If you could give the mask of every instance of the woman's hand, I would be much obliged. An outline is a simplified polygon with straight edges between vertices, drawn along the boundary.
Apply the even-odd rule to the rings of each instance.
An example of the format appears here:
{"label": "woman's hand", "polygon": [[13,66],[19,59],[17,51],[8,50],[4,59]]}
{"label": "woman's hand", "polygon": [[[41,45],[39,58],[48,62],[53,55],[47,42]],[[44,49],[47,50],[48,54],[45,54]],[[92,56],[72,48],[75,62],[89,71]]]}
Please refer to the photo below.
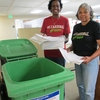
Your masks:
{"label": "woman's hand", "polygon": [[74,51],[73,50],[73,46],[71,45],[71,46],[67,48],[63,48],[68,52]]}
{"label": "woman's hand", "polygon": [[69,49],[71,48],[65,48],[64,46],[64,49],[68,52],[72,51]]}
{"label": "woman's hand", "polygon": [[87,64],[92,60],[91,57],[87,56],[83,57],[82,60],[84,60],[83,63]]}
{"label": "woman's hand", "polygon": [[68,51],[66,52],[71,52],[70,48],[65,49]]}

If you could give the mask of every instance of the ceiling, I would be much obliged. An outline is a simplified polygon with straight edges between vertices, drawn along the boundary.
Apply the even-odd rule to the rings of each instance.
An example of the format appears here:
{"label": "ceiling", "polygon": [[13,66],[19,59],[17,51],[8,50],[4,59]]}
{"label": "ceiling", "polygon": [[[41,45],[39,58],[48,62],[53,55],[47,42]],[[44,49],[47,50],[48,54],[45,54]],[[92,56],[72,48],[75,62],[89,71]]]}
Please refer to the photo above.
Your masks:
{"label": "ceiling", "polygon": [[[23,16],[34,16],[32,17],[37,16],[42,17],[49,16],[50,14],[50,12],[49,12],[47,7],[49,0],[0,0],[0,16],[9,16],[7,15],[20,16],[18,15]],[[73,17],[73,15],[76,19],[75,15],[80,4],[85,2],[92,6],[98,5],[100,4],[100,0],[85,0],[87,1],[83,0],[69,0],[69,2],[63,4],[63,9],[62,7],[61,13],[69,11],[73,12],[74,13],[63,15],[69,17]],[[31,14],[30,12],[34,10],[38,10],[42,9],[44,11],[38,14]],[[95,11],[93,12],[97,14],[95,15],[100,15],[100,7],[97,9],[92,9]]]}

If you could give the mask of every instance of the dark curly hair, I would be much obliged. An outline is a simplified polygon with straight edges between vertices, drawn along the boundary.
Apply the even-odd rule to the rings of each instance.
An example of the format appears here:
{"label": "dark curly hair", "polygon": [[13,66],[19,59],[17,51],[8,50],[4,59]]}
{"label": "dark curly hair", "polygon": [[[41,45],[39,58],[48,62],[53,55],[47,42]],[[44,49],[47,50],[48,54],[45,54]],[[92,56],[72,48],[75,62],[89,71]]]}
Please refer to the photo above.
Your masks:
{"label": "dark curly hair", "polygon": [[80,5],[76,14],[76,16],[79,20],[78,16],[79,10],[81,7],[87,9],[88,12],[89,10],[90,15],[90,19],[93,19],[94,15],[93,14],[93,10],[91,6],[86,3],[84,3]]}
{"label": "dark curly hair", "polygon": [[52,3],[54,1],[58,1],[60,3],[60,7],[62,10],[63,4],[62,5],[61,0],[53,0],[49,0],[48,9],[51,13],[51,9]]}

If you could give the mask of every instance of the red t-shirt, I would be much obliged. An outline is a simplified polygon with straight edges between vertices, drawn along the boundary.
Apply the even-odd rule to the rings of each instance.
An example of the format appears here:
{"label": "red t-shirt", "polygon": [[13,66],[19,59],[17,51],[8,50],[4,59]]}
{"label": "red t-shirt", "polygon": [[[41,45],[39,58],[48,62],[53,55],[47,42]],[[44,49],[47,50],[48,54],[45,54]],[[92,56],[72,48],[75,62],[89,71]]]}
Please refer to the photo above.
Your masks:
{"label": "red t-shirt", "polygon": [[[41,33],[43,33],[47,35],[47,36],[51,36],[55,37],[67,34],[71,33],[70,32],[70,28],[68,18],[61,16],[58,18],[54,18],[51,16],[46,18],[45,18],[43,22],[42,28],[41,29]],[[62,56],[59,50],[58,49],[56,50],[44,50],[44,55],[47,57],[62,57]]]}

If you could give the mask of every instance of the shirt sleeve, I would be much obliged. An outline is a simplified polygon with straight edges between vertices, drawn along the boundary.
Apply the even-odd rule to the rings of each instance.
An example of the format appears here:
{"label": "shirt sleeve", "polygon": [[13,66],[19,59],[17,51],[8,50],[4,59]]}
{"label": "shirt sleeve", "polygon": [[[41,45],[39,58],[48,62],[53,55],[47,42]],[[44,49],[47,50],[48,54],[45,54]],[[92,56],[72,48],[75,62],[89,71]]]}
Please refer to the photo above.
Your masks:
{"label": "shirt sleeve", "polygon": [[41,29],[41,33],[42,33],[46,34],[46,30],[45,19],[44,19]]}
{"label": "shirt sleeve", "polygon": [[66,17],[65,23],[64,32],[64,34],[69,34],[70,32],[70,28],[69,21]]}

